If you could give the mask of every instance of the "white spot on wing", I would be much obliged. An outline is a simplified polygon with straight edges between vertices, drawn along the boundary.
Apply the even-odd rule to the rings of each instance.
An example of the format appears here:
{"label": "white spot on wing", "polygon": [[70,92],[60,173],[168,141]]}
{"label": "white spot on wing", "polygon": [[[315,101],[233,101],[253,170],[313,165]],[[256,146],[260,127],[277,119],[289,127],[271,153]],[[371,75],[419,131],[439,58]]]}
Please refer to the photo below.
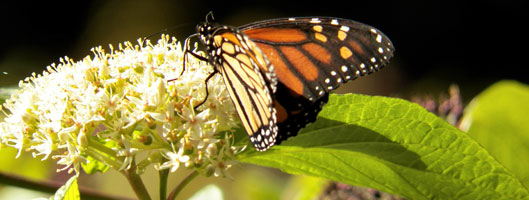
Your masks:
{"label": "white spot on wing", "polygon": [[347,66],[343,65],[341,68],[342,72],[344,72],[344,73],[348,71],[348,70]]}
{"label": "white spot on wing", "polygon": [[311,23],[321,23],[320,19],[318,18],[312,18],[310,22]]}
{"label": "white spot on wing", "polygon": [[379,43],[383,42],[382,41],[382,37],[379,33],[376,38],[376,41]]}

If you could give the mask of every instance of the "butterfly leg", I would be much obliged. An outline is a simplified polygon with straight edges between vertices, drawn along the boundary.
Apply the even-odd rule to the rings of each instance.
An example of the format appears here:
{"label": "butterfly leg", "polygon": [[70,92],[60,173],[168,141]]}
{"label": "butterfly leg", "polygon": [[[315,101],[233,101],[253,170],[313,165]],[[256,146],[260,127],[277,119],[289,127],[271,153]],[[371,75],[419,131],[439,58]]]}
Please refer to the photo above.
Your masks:
{"label": "butterfly leg", "polygon": [[182,70],[180,74],[177,78],[170,79],[167,81],[173,81],[181,77],[185,71],[187,59],[187,55],[190,54],[199,60],[207,62],[208,60],[207,58],[198,54],[197,54],[190,50],[189,44],[190,38],[197,35],[198,34],[193,34],[186,39],[184,43],[184,54],[183,59]]}
{"label": "butterfly leg", "polygon": [[[196,58],[202,61],[208,62],[208,60],[207,58],[196,53],[190,50],[190,48],[189,43],[191,38],[194,37],[198,36],[198,34],[194,34],[186,38],[186,39],[184,43],[184,49],[183,64],[183,68],[179,76],[180,77],[182,76],[185,70],[187,59],[187,55],[190,54]],[[170,80],[174,80],[176,79],[172,79]]]}
{"label": "butterfly leg", "polygon": [[195,110],[200,106],[205,103],[205,102],[207,99],[209,95],[208,84],[209,79],[211,79],[214,75],[218,73],[218,72],[216,69],[215,71],[208,75],[208,76],[205,81],[206,91],[206,96],[203,101],[194,107]]}
{"label": "butterfly leg", "polygon": [[183,75],[186,67],[187,58],[187,54],[190,54],[196,58],[197,58],[202,61],[210,61],[206,57],[199,55],[196,53],[192,51],[191,52],[191,47],[189,47],[189,40],[190,42],[192,37],[196,37],[199,35],[195,33],[195,34],[188,36],[184,42],[184,64],[182,65],[183,67],[179,77]]}
{"label": "butterfly leg", "polygon": [[[198,36],[198,34],[193,34],[186,39],[184,43],[184,48],[185,48],[184,52],[183,65],[183,69],[180,75],[181,76],[182,76],[185,69],[187,59],[187,55],[190,54],[196,58],[202,61],[208,62],[210,60],[209,59],[190,50],[189,43],[191,37]],[[208,85],[208,81],[218,72],[214,67],[214,71],[210,74],[208,76],[205,80],[206,92],[206,96],[202,102],[195,106],[194,105],[194,109],[196,109],[203,104],[204,104],[207,99],[209,95]]]}

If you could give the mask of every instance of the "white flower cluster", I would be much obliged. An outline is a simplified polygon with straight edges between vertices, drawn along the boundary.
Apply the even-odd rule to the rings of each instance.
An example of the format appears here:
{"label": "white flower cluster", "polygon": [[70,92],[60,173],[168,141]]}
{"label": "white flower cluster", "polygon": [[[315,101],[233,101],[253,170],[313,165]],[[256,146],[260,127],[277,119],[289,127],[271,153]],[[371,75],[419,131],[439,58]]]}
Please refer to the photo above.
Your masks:
{"label": "white flower cluster", "polygon": [[[68,58],[61,59],[58,65],[53,64],[41,75],[34,75],[19,83],[19,90],[5,102],[2,109],[6,117],[0,123],[0,146],[10,146],[22,151],[31,151],[34,157],[41,156],[43,160],[51,157],[58,160],[57,163],[64,166],[61,170],[78,171],[82,163],[100,162],[119,170],[127,169],[134,165],[140,170],[154,162],[156,169],[169,169],[174,172],[181,165],[194,169],[205,175],[225,175],[225,170],[229,168],[234,161],[234,155],[241,148],[232,146],[233,134],[219,134],[231,130],[239,124],[238,118],[221,77],[217,75],[208,81],[209,96],[204,104],[195,110],[194,107],[206,98],[205,78],[211,73],[211,65],[187,55],[185,70],[183,64],[184,53],[180,43],[164,34],[155,46],[146,40],[145,45],[133,45],[129,41],[119,45],[119,49],[114,49],[110,44],[110,53],[106,53],[101,47],[93,48],[94,58],[88,56],[82,60],[75,62]],[[136,156],[140,154],[148,156]]]}

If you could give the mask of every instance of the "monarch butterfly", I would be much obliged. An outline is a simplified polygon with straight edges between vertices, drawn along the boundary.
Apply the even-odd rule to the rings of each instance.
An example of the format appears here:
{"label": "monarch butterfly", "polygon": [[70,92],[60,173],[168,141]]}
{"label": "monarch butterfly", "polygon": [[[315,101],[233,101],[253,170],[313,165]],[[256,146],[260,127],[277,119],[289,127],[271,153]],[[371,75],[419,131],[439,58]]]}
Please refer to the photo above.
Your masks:
{"label": "monarch butterfly", "polygon": [[[214,24],[208,21],[196,26],[197,32],[186,39],[186,52],[213,65],[215,69],[206,80],[206,87],[208,79],[219,72],[222,76],[237,112],[248,135],[255,148],[259,151],[264,151],[291,136],[296,135],[299,130],[315,120],[317,115],[327,101],[329,92],[346,82],[381,69],[393,55],[394,48],[389,38],[373,27],[351,20],[327,17],[300,17],[298,18],[283,18],[260,21],[238,27]],[[189,51],[188,40],[196,35],[206,47],[206,57]]]}

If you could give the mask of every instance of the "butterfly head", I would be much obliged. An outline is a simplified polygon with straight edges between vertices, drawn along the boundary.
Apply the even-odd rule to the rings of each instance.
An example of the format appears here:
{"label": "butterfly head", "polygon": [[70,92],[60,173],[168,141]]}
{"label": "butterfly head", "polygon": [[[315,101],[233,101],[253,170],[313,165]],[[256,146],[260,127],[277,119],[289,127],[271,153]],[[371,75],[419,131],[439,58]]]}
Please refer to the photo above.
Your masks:
{"label": "butterfly head", "polygon": [[199,33],[199,37],[201,41],[204,45],[205,43],[208,48],[210,45],[209,38],[210,40],[212,33],[213,35],[213,27],[209,22],[205,22],[197,25],[196,28],[197,33]]}

